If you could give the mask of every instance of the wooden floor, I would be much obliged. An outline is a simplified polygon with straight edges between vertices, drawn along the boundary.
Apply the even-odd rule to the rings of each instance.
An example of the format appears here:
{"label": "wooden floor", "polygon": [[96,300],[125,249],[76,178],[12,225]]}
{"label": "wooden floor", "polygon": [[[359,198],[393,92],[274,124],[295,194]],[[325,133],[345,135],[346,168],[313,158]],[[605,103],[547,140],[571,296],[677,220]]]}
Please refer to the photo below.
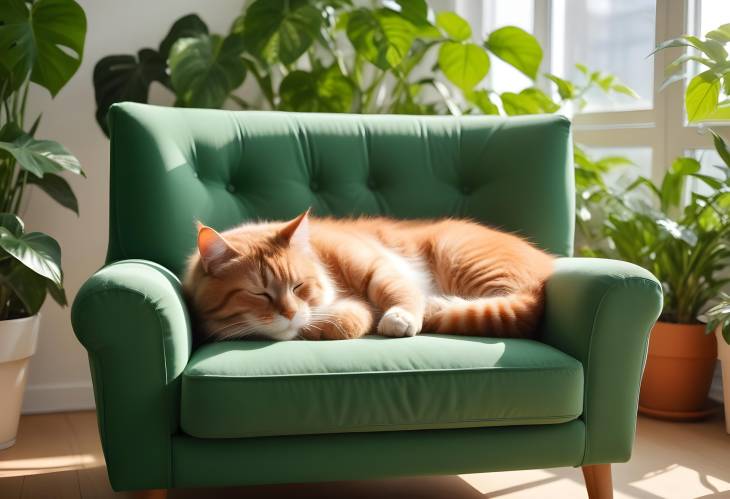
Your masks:
{"label": "wooden floor", "polygon": [[[112,492],[108,481],[93,411],[26,416],[22,418],[18,442],[13,448],[0,452],[0,499],[30,498],[34,499],[125,498],[128,494]],[[640,418],[636,448],[631,463],[614,465],[614,482],[617,499],[698,498],[730,498],[730,438],[719,418],[708,422],[691,424],[670,423]],[[568,468],[515,472],[305,485],[267,486],[230,489],[175,490],[170,495],[170,499],[217,498],[304,498],[393,499],[397,498],[450,499],[585,498],[584,486],[579,470]]]}

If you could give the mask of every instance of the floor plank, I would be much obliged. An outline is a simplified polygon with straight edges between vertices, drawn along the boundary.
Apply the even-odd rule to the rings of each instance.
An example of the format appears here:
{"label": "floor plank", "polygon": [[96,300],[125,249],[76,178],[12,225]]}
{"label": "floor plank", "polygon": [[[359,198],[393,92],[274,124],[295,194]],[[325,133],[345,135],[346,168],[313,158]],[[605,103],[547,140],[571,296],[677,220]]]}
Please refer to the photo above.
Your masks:
{"label": "floor plank", "polygon": [[[18,442],[14,447],[0,452],[0,499],[126,499],[132,495],[112,491],[107,476],[94,411],[25,416],[21,420]],[[726,434],[720,418],[700,423],[670,423],[639,417],[634,455],[629,463],[614,465],[615,499],[668,499],[707,498],[730,499],[730,436]],[[507,499],[586,498],[583,482],[579,469],[562,468],[511,472],[314,484],[301,484],[218,489],[172,490],[169,499],[234,498],[276,499],[293,497],[307,499],[370,499],[403,499],[416,497],[423,499]]]}

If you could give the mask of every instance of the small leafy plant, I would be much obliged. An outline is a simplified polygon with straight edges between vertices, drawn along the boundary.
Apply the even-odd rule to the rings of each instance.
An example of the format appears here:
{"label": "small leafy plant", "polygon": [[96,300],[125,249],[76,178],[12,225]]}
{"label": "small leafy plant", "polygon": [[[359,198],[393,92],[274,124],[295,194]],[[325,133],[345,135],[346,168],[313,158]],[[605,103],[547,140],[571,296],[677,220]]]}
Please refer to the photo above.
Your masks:
{"label": "small leafy plant", "polygon": [[82,59],[86,30],[86,19],[83,9],[73,0],[38,0],[32,3],[21,0],[0,0],[0,320],[31,316],[38,312],[48,293],[61,305],[66,304],[61,265],[61,251],[57,242],[49,235],[38,232],[27,232],[19,215],[26,187],[33,185],[44,191],[61,205],[78,213],[78,202],[68,183],[59,173],[66,172],[83,175],[79,161],[58,142],[34,138],[41,118],[40,114],[29,126],[26,120],[26,105],[31,84],[46,88],[54,98],[75,73]]}
{"label": "small leafy plant", "polygon": [[[603,183],[603,175],[621,162],[595,164],[587,160],[588,174],[595,176],[583,192],[585,210],[583,224],[578,225],[594,244],[581,249],[582,254],[624,259],[637,264],[653,272],[663,285],[665,298],[662,319],[669,322],[698,323],[698,316],[721,292],[730,281],[725,272],[730,263],[730,152],[725,141],[717,133],[711,132],[714,147],[722,161],[716,168],[715,175],[702,174],[700,162],[691,157],[678,157],[658,185],[647,177],[639,176],[624,189]],[[730,64],[725,46],[730,40],[730,24],[708,32],[704,40],[688,34],[662,43],[652,53],[672,47],[684,47],[699,51],[700,55],[690,52],[675,59],[667,68],[669,75],[662,88],[682,79],[689,79],[685,94],[685,105],[689,122],[730,119],[730,100],[726,99],[730,85]],[[725,320],[718,317],[729,311],[726,304],[717,306],[709,313],[713,327]],[[691,62],[709,68],[695,75],[679,71]],[[690,191],[691,183],[697,183],[705,188]],[[604,215],[596,220],[590,216],[595,213]]]}
{"label": "small leafy plant", "polygon": [[[675,59],[666,69],[668,76],[660,89],[678,81],[689,79],[685,94],[685,101],[688,120],[692,122],[725,120],[730,119],[730,63],[726,47],[730,40],[730,24],[725,24],[706,34],[704,39],[691,35],[685,35],[660,43],[653,53],[673,47],[687,47],[689,51]],[[691,75],[692,71],[686,72],[686,67],[691,64],[704,69],[694,76]]]}
{"label": "small leafy plant", "polygon": [[[595,192],[591,200],[606,217],[601,221],[599,233],[595,237],[603,243],[595,248],[582,248],[583,255],[616,258],[637,264],[651,271],[663,284],[665,299],[662,320],[680,323],[698,323],[697,316],[730,280],[721,273],[730,265],[730,152],[722,138],[713,133],[715,146],[724,163],[716,166],[718,173],[715,177],[700,173],[700,163],[692,157],[681,157],[676,159],[659,184],[640,175],[625,189],[608,186]],[[689,192],[690,181],[697,181],[706,186],[709,193]]]}

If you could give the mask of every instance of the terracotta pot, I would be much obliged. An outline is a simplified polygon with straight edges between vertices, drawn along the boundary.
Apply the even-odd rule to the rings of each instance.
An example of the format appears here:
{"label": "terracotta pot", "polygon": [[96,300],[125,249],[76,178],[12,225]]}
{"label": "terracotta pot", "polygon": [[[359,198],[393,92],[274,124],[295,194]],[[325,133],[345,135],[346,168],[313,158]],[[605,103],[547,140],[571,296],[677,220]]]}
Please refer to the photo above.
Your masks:
{"label": "terracotta pot", "polygon": [[708,403],[708,395],[713,376],[715,363],[717,358],[717,342],[714,334],[705,334],[705,326],[701,324],[679,324],[659,322],[653,328],[650,338],[648,356],[640,391],[639,411],[646,415],[667,419],[686,420],[700,419],[716,412],[717,407]]}

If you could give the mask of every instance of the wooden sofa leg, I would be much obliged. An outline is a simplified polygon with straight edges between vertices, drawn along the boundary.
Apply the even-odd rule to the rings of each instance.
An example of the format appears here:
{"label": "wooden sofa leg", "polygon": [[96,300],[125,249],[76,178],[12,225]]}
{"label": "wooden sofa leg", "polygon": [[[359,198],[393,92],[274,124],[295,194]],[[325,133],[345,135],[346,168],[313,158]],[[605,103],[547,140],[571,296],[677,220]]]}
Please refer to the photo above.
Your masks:
{"label": "wooden sofa leg", "polygon": [[168,489],[151,489],[147,490],[142,490],[134,492],[133,497],[135,499],[166,499],[168,494]]}
{"label": "wooden sofa leg", "polygon": [[598,465],[588,465],[582,467],[584,478],[589,499],[613,499],[613,492],[611,468],[611,464],[600,464]]}

